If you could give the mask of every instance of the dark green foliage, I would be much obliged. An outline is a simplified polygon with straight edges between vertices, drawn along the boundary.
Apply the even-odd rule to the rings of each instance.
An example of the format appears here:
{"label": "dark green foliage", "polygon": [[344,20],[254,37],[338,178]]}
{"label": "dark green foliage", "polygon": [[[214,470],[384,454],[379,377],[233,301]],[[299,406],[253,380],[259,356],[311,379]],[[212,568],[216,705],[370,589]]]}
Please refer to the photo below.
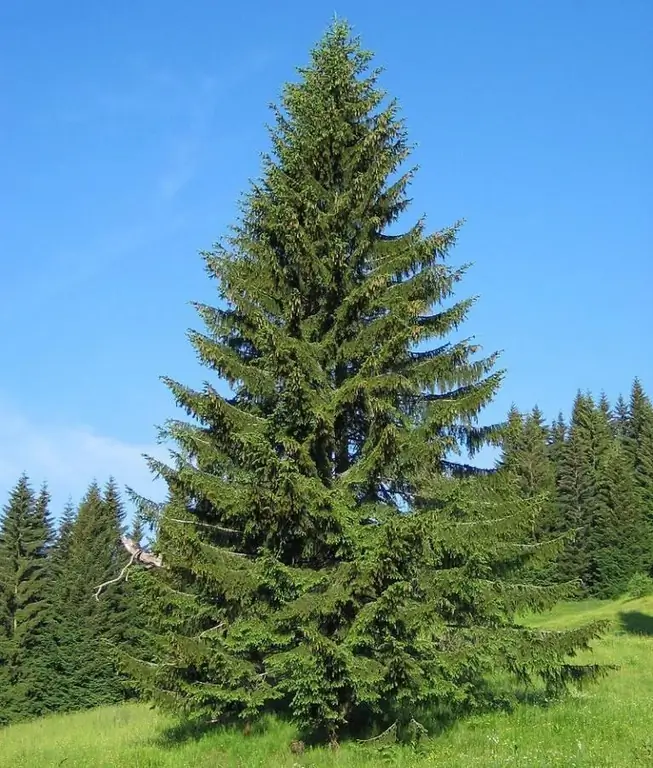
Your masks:
{"label": "dark green foliage", "polygon": [[53,533],[48,509],[49,495],[45,487],[36,499],[24,474],[15,487],[4,510],[0,527],[0,661],[2,668],[0,675],[0,717],[3,721],[42,714],[47,710],[52,681],[49,666],[51,613],[49,599],[49,554]]}
{"label": "dark green foliage", "polygon": [[594,581],[591,592],[600,597],[613,597],[624,593],[632,576],[650,562],[651,539],[649,526],[637,502],[636,490],[624,448],[617,442],[613,442],[603,457],[598,470],[600,474],[600,514],[594,522]]}
{"label": "dark green foliage", "polygon": [[582,446],[584,461],[582,465],[586,493],[584,499],[585,538],[588,567],[583,576],[584,585],[591,595],[598,597],[610,597],[616,595],[625,584],[615,585],[615,569],[626,564],[614,548],[620,539],[616,527],[621,511],[621,498],[615,493],[608,470],[612,463],[611,451],[613,443],[609,425],[609,413],[594,402],[589,394],[583,397],[584,406],[578,410],[576,422],[572,417],[571,433],[577,430],[577,437]]}
{"label": "dark green foliage", "polygon": [[[636,378],[631,391],[628,421],[625,430],[625,445],[634,473],[634,479],[638,502],[642,512],[653,527],[653,407],[640,382]],[[649,564],[649,569],[653,563],[653,559]]]}
{"label": "dark green foliage", "polygon": [[[532,505],[532,514],[529,538],[533,543],[547,541],[561,536],[560,522],[558,516],[555,481],[555,465],[551,455],[556,451],[552,446],[552,432],[545,424],[543,415],[537,406],[529,414],[522,414],[513,406],[509,413],[507,426],[502,444],[502,454],[498,465],[502,472],[510,473],[517,481],[517,488],[523,499],[540,502],[536,505]],[[532,578],[538,583],[550,583],[557,580],[556,561],[549,559],[537,564],[535,569],[516,574],[517,579]]]}
{"label": "dark green foliage", "polygon": [[126,593],[129,587],[123,583],[114,584],[101,601],[95,598],[96,587],[116,577],[127,559],[119,544],[124,515],[115,483],[110,481],[103,495],[97,483],[91,485],[74,518],[69,511],[63,522],[55,551],[58,579],[56,584],[57,640],[56,668],[60,682],[60,700],[58,709],[77,709],[115,702],[125,698],[125,687],[116,673],[113,648],[122,644],[131,631],[129,626],[130,612]]}
{"label": "dark green foliage", "polygon": [[586,579],[589,570],[588,539],[591,520],[590,507],[593,492],[590,469],[591,461],[589,440],[587,434],[588,411],[590,407],[586,398],[579,393],[574,402],[568,436],[558,455],[557,476],[557,486],[561,525],[573,533],[559,559],[559,573],[562,580],[576,579],[580,581]]}
{"label": "dark green foliage", "polygon": [[612,425],[615,417],[612,410],[609,400],[605,392],[601,392],[597,406],[601,414],[605,420],[609,424],[607,425]]}
{"label": "dark green foliage", "polygon": [[513,475],[517,480],[520,493],[526,499],[542,499],[544,507],[542,513],[531,521],[531,536],[533,541],[541,541],[557,530],[555,515],[555,467],[551,458],[550,430],[545,424],[542,412],[536,406],[529,414],[523,415],[513,406],[509,413],[506,432],[502,444],[502,452],[499,467]]}
{"label": "dark green foliage", "polygon": [[628,405],[622,396],[619,394],[611,420],[611,425],[614,436],[622,440],[627,437],[629,427],[628,427],[630,419]]}
{"label": "dark green foliage", "polygon": [[60,519],[51,553],[51,571],[53,575],[53,591],[56,595],[57,587],[64,572],[69,559],[70,547],[76,516],[76,511],[72,501],[69,500],[64,509]]}
{"label": "dark green foliage", "polygon": [[477,360],[473,343],[449,339],[468,313],[472,300],[449,301],[463,272],[444,263],[459,226],[428,235],[422,221],[402,235],[387,233],[408,205],[407,188],[413,174],[400,171],[410,152],[395,102],[385,106],[367,55],[342,24],[335,24],[314,52],[298,83],[286,87],[272,134],[273,155],[265,158],[264,175],[245,199],[241,220],[225,243],[205,255],[208,274],[219,282],[223,307],[197,306],[206,330],[189,334],[201,362],[229,384],[232,396],[222,397],[210,383],[197,392],[167,378],[166,382],[193,422],[170,421],[163,435],[176,443],[172,466],[150,461],[169,486],[169,499],[158,522],[157,546],[165,564],[150,585],[160,624],[157,663],[131,665],[141,688],[153,700],[200,719],[251,719],[270,708],[292,717],[315,736],[333,738],[345,728],[358,729],[394,720],[404,723],[426,707],[446,717],[481,705],[486,699],[490,675],[506,670],[525,682],[540,677],[553,690],[584,670],[567,666],[564,660],[596,633],[593,627],[569,633],[542,633],[514,625],[515,611],[544,607],[568,592],[566,587],[534,587],[505,580],[511,572],[552,549],[549,545],[526,543],[536,501],[520,499],[510,484],[491,478],[452,479],[472,472],[452,459],[499,437],[495,429],[476,426],[476,418],[499,386],[501,374],[492,372],[495,356]]}
{"label": "dark green foliage", "polygon": [[115,663],[116,649],[141,652],[148,648],[143,639],[145,629],[141,593],[138,589],[139,573],[133,581],[112,584],[112,589],[101,602],[94,595],[98,585],[117,576],[128,559],[119,542],[124,515],[116,484],[111,480],[103,493],[94,483],[77,511],[69,503],[64,510],[55,536],[49,511],[50,497],[45,487],[35,496],[25,475],[13,490],[0,522],[0,722],[9,722],[56,711],[84,708],[121,700],[128,694],[127,681],[117,673]]}
{"label": "dark green foliage", "polygon": [[546,566],[545,576],[561,582],[576,579],[583,585],[580,594],[611,598],[624,592],[632,575],[638,571],[649,572],[653,558],[653,529],[648,492],[653,463],[650,459],[653,429],[653,407],[636,379],[629,406],[620,396],[613,410],[605,393],[596,404],[589,395],[578,394],[574,403],[569,428],[561,415],[546,431],[538,409],[526,417],[512,407],[504,435],[501,468],[517,477],[521,495],[527,499],[543,492],[550,501],[547,512],[539,520],[541,531],[534,530],[535,541],[557,535],[566,538],[566,543],[554,567]]}
{"label": "dark green foliage", "polygon": [[[155,643],[151,637],[150,626],[155,620],[149,591],[150,573],[135,565],[127,572],[128,580],[124,582],[126,614],[121,617],[122,641],[115,645],[116,659],[122,672],[122,678],[130,695],[135,695],[137,691],[125,671],[134,658],[152,659],[155,649]],[[147,545],[145,538],[145,523],[139,513],[134,518],[129,537],[144,549]]]}
{"label": "dark green foliage", "polygon": [[571,424],[565,440],[560,428],[560,440],[552,445],[557,474],[556,488],[560,530],[574,530],[576,535],[567,544],[558,562],[558,572],[561,579],[580,579],[585,593],[598,597],[612,597],[624,592],[632,575],[650,562],[651,538],[650,528],[638,503],[634,478],[622,436],[627,427],[622,406],[618,404],[615,417],[604,395],[597,406],[590,396],[578,393],[573,407]]}
{"label": "dark green foliage", "polygon": [[627,591],[629,596],[635,599],[648,596],[648,595],[653,594],[653,578],[647,574],[639,572],[632,576],[629,582]]}

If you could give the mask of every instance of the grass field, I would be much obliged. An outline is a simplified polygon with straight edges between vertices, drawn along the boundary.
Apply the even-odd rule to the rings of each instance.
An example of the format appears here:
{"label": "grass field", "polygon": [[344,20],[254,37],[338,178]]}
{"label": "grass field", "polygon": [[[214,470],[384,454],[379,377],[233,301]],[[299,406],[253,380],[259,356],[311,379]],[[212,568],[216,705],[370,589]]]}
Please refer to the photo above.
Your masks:
{"label": "grass field", "polygon": [[521,706],[511,713],[498,713],[470,718],[415,750],[395,746],[382,749],[346,743],[338,751],[308,750],[302,755],[293,754],[288,746],[294,735],[291,728],[273,722],[264,732],[244,737],[241,733],[217,731],[192,740],[176,741],[169,735],[170,720],[142,705],[128,705],[63,716],[56,716],[0,730],[0,767],[5,768],[229,768],[325,768],[330,765],[351,768],[444,766],[448,768],[523,766],[527,768],[653,766],[653,597],[636,600],[563,604],[554,611],[528,622],[550,628],[573,626],[595,618],[612,620],[612,632],[596,644],[594,656],[598,661],[620,666],[600,682],[549,707]]}

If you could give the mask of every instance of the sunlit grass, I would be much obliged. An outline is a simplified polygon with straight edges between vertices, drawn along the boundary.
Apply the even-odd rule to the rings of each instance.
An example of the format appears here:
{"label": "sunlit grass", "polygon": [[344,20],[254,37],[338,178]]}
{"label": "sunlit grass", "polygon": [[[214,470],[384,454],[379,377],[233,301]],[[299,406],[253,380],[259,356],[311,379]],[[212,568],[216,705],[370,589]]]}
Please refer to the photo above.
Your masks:
{"label": "sunlit grass", "polygon": [[378,749],[345,743],[336,753],[324,748],[295,755],[288,747],[295,735],[291,727],[274,722],[262,732],[245,737],[240,732],[216,731],[194,740],[174,741],[164,736],[172,721],[142,705],[127,705],[62,716],[56,716],[0,730],[0,766],[10,768],[210,768],[325,768],[329,766],[370,768],[378,766],[444,766],[448,768],[487,767],[495,766],[617,768],[621,766],[653,766],[653,597],[636,600],[597,601],[563,604],[544,616],[527,618],[528,623],[553,629],[576,626],[592,619],[610,620],[612,631],[595,646],[594,660],[619,666],[598,683],[547,707],[521,705],[510,713],[497,713],[469,718],[416,750],[397,747]]}

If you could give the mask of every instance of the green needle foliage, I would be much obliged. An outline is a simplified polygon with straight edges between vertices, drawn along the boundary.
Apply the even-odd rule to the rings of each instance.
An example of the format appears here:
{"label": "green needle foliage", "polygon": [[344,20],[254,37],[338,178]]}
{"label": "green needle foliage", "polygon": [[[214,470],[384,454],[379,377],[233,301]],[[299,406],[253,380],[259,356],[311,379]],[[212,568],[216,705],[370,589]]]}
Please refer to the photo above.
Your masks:
{"label": "green needle foliage", "polygon": [[559,503],[562,526],[573,533],[559,559],[559,570],[562,579],[578,579],[586,588],[590,582],[592,544],[591,540],[598,496],[597,479],[594,472],[595,460],[593,449],[597,442],[593,440],[593,421],[594,405],[590,397],[579,392],[574,402],[566,441],[557,450],[557,482]]}
{"label": "green needle foliage", "polygon": [[635,487],[625,451],[620,443],[613,439],[611,428],[611,412],[606,400],[604,396],[592,412],[592,461],[591,470],[595,479],[596,496],[593,500],[593,515],[590,538],[591,556],[589,583],[591,593],[597,597],[611,598],[624,593],[632,576],[642,568],[644,557],[643,547],[649,538],[646,521],[637,502]]}
{"label": "green needle foliage", "polygon": [[200,361],[230,387],[221,393],[208,382],[199,392],[170,379],[164,380],[191,420],[169,422],[162,435],[175,443],[171,466],[149,460],[168,485],[169,498],[159,517],[157,547],[165,563],[153,579],[152,600],[160,623],[156,662],[129,665],[142,690],[155,701],[202,720],[253,719],[270,709],[291,717],[315,738],[335,740],[346,728],[360,732],[397,721],[402,733],[425,710],[445,718],[484,704],[492,676],[504,670],[524,682],[542,679],[553,690],[587,670],[569,666],[566,660],[596,634],[595,626],[563,634],[534,631],[514,624],[515,612],[546,607],[569,591],[567,587],[535,587],[506,579],[512,570],[549,551],[548,545],[526,543],[535,502],[522,501],[509,483],[474,475],[458,458],[499,437],[496,429],[477,426],[477,416],[501,384],[494,355],[480,360],[470,340],[450,340],[474,301],[451,299],[464,270],[446,265],[460,225],[428,234],[423,219],[402,234],[394,226],[408,206],[407,190],[414,172],[401,170],[411,151],[395,101],[386,102],[370,59],[344,23],[335,23],[315,49],[298,82],[286,86],[271,134],[273,153],[265,157],[263,178],[252,186],[231,235],[205,257],[208,274],[219,283],[221,306],[197,305],[206,330],[189,334]]}
{"label": "green needle foliage", "polygon": [[115,702],[125,698],[125,686],[116,673],[113,647],[124,643],[134,630],[127,594],[130,585],[116,583],[101,602],[95,599],[94,593],[97,586],[116,577],[127,559],[119,543],[124,514],[115,483],[111,480],[103,492],[95,482],[89,488],[75,516],[68,511],[62,523],[54,557],[57,573],[54,598],[57,617],[57,651],[55,665],[59,680],[60,709],[77,709]]}
{"label": "green needle foliage", "polygon": [[615,427],[615,421],[605,397],[596,405],[590,396],[578,393],[574,404],[568,438],[556,449],[558,505],[561,527],[575,532],[574,538],[568,542],[559,560],[558,569],[563,579],[579,578],[587,594],[603,598],[613,597],[624,592],[632,575],[639,570],[645,570],[650,559],[651,539],[649,526],[638,499],[635,479],[624,443]]}
{"label": "green needle foliage", "polygon": [[619,395],[612,415],[611,424],[611,428],[614,436],[622,440],[623,440],[627,437],[628,427],[630,421],[628,405],[622,395]]}
{"label": "green needle foliage", "polygon": [[626,437],[625,446],[633,468],[637,498],[642,511],[653,527],[653,407],[640,382],[636,379],[633,384],[630,398],[629,417],[625,432]]}
{"label": "green needle foliage", "polygon": [[[504,473],[509,473],[516,481],[519,494],[523,499],[540,502],[532,506],[532,517],[530,525],[530,541],[535,543],[549,540],[563,534],[558,516],[555,481],[556,471],[553,459],[556,449],[553,441],[557,439],[546,425],[542,413],[538,407],[534,407],[530,413],[523,414],[514,406],[510,409],[502,443],[502,452],[498,467]],[[540,583],[547,583],[556,580],[556,562],[549,559],[546,563],[538,565],[534,572],[526,572]]]}
{"label": "green needle foliage", "polygon": [[498,466],[516,477],[521,495],[528,499],[546,497],[547,513],[532,521],[532,537],[534,541],[543,539],[555,529],[553,506],[555,491],[555,466],[552,460],[551,437],[550,430],[545,424],[543,415],[538,407],[534,407],[530,413],[523,415],[513,406],[509,412],[506,432],[502,442],[502,455]]}
{"label": "green needle foliage", "polygon": [[612,598],[625,593],[631,579],[636,573],[645,572],[650,561],[651,539],[647,522],[637,502],[636,490],[626,454],[622,446],[616,441],[610,445],[602,459],[600,470],[600,513],[595,522],[594,582],[591,590],[597,597]]}
{"label": "green needle foliage", "polygon": [[23,474],[11,494],[0,524],[0,721],[41,714],[47,709],[51,686],[49,670],[49,632],[52,616],[48,599],[50,586],[48,556],[53,536],[53,531],[48,509],[50,495],[44,487],[36,499],[27,478]]}

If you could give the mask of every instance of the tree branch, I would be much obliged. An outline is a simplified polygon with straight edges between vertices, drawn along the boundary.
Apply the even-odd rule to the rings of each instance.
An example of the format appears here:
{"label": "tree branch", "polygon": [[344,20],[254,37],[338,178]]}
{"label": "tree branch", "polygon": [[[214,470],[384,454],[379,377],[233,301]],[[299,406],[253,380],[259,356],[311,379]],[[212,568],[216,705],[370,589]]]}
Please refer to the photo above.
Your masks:
{"label": "tree branch", "polygon": [[148,568],[152,568],[155,567],[160,568],[164,567],[161,556],[144,550],[132,539],[126,536],[121,536],[121,543],[128,553],[133,557],[134,561]]}
{"label": "tree branch", "polygon": [[242,531],[214,524],[207,523],[196,520],[187,520],[183,519],[166,517],[163,521],[174,522],[180,524],[188,524],[200,526],[215,529],[225,533],[238,535],[242,535]]}
{"label": "tree branch", "polygon": [[97,586],[95,594],[95,598],[99,603],[99,597],[103,589],[107,586],[117,583],[121,582],[125,578],[126,580],[128,571],[134,562],[137,555],[133,553],[129,561],[124,567],[120,573],[118,577],[107,581]]}
{"label": "tree branch", "polygon": [[122,536],[120,540],[124,548],[130,555],[130,560],[123,568],[118,576],[101,584],[96,587],[95,595],[95,599],[99,602],[100,595],[105,588],[110,585],[120,583],[123,579],[127,580],[130,567],[135,563],[137,563],[148,569],[164,567],[161,556],[141,549],[137,543],[132,539],[126,536]]}

